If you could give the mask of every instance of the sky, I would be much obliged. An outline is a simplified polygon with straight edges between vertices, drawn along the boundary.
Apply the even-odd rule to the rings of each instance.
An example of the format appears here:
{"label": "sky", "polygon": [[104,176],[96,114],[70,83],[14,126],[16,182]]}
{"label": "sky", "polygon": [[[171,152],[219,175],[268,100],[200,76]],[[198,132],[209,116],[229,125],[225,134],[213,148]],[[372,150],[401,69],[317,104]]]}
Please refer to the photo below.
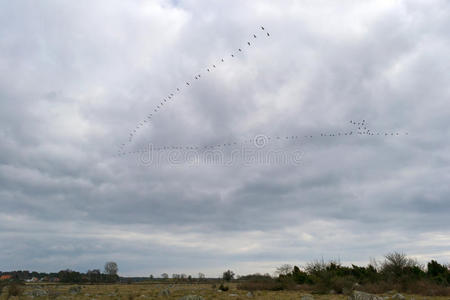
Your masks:
{"label": "sky", "polygon": [[[450,264],[450,59],[450,4],[447,0],[399,1],[276,1],[110,0],[52,1],[0,0],[0,271],[26,269],[44,271],[103,269],[104,262],[116,261],[121,276],[143,276],[178,273],[216,277],[229,268],[237,274],[272,273],[283,263],[300,265],[321,258],[365,265],[392,251],[403,252],[423,263],[431,259]],[[359,134],[361,125],[362,121],[372,134]]]}

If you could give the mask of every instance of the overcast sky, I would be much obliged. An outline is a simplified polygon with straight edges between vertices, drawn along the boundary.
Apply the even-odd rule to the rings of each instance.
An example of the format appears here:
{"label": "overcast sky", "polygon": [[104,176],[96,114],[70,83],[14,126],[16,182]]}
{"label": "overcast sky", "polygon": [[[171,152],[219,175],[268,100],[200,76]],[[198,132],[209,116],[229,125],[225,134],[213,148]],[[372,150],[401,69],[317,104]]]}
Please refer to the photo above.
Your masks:
{"label": "overcast sky", "polygon": [[[432,258],[444,263],[450,263],[450,4],[447,0],[399,1],[163,1],[16,1],[0,0],[0,271],[22,269],[45,271],[102,269],[107,260],[117,261],[120,275],[158,275],[164,272],[217,276],[229,268],[240,274],[272,271],[284,263],[303,265],[313,259],[339,259],[344,263],[368,264],[370,258],[380,259],[389,251],[402,251],[424,262]],[[219,152],[230,162],[205,163],[205,152],[195,151],[198,161],[147,158],[134,154],[115,157],[122,143],[127,153],[151,145],[221,145],[226,142],[233,145]],[[356,129],[348,121],[364,119],[373,132],[400,132],[399,136],[336,135]],[[269,155],[269,150],[281,153],[286,160],[270,163],[242,158],[242,150]],[[177,87],[183,88],[154,115],[150,125],[140,126],[129,143],[129,133]],[[263,135],[263,147],[242,141]],[[335,137],[320,137],[320,133],[336,133]],[[291,140],[282,140],[286,136],[299,136]],[[217,65],[211,73],[205,69]]]}

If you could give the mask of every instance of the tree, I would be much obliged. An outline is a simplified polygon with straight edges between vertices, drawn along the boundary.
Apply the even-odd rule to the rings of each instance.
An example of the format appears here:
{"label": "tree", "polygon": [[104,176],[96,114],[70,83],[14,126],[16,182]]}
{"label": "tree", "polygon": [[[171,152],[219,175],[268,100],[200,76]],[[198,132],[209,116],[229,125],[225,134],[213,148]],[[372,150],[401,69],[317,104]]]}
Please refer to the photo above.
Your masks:
{"label": "tree", "polygon": [[429,275],[434,277],[437,276],[447,273],[447,268],[443,265],[439,264],[437,261],[433,260],[430,261],[432,262],[428,262],[427,269],[428,276]]}
{"label": "tree", "polygon": [[288,264],[284,264],[282,265],[276,269],[276,274],[277,274],[282,277],[282,276],[286,276],[292,273],[293,269],[292,265]]}
{"label": "tree", "polygon": [[118,271],[118,266],[116,262],[107,262],[106,264],[105,262],[104,270],[105,274],[110,275],[117,275]]}
{"label": "tree", "polygon": [[87,275],[89,282],[93,283],[100,282],[101,278],[101,271],[99,269],[95,269],[93,270],[89,270],[87,271]]}
{"label": "tree", "polygon": [[200,280],[204,280],[205,278],[205,274],[204,274],[200,272],[198,273],[198,277]]}
{"label": "tree", "polygon": [[166,273],[162,273],[161,276],[161,278],[166,279],[170,278],[168,277],[170,276]]}
{"label": "tree", "polygon": [[223,273],[223,277],[222,275],[223,280],[228,281],[232,281],[230,280],[234,279],[235,273],[233,271],[229,270],[228,270],[224,272]]}

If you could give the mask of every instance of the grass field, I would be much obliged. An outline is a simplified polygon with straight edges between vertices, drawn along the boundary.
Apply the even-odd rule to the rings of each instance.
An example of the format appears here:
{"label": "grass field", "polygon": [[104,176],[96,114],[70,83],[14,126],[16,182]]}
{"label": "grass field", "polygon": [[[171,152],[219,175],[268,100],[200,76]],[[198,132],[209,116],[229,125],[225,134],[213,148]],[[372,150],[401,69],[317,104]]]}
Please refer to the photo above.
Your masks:
{"label": "grass field", "polygon": [[[245,291],[237,289],[235,284],[229,284],[230,290],[224,292],[220,292],[210,284],[173,284],[151,283],[142,283],[138,284],[120,284],[98,285],[39,284],[28,284],[23,287],[23,294],[19,297],[10,297],[9,299],[95,299],[122,299],[126,300],[139,299],[179,299],[184,296],[189,295],[197,295],[201,296],[205,299],[274,299],[286,300],[291,299],[299,299],[308,292],[301,291],[257,291],[250,295]],[[347,295],[314,295],[314,299],[347,299]],[[449,299],[449,297],[429,297],[410,295],[404,295],[406,300],[413,299],[417,300],[422,299],[432,300],[433,299]],[[162,295],[160,292],[166,289],[170,291],[169,295]],[[393,295],[393,292],[381,295],[389,298]],[[1,299],[7,299],[7,293],[3,292]],[[39,292],[45,291],[46,295],[37,296]],[[33,291],[36,296],[33,296]]]}

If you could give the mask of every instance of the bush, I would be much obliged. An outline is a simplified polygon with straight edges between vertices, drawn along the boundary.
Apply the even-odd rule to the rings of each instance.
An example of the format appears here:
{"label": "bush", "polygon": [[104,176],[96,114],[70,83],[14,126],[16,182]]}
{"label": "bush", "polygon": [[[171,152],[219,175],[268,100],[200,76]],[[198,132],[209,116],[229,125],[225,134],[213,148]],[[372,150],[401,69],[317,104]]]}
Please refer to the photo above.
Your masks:
{"label": "bush", "polygon": [[230,289],[228,287],[223,285],[223,283],[221,283],[218,289],[222,291],[227,291]]}
{"label": "bush", "polygon": [[409,276],[418,278],[424,273],[416,261],[407,257],[405,253],[393,252],[385,255],[385,260],[382,264],[381,268],[381,272],[386,279],[391,281],[398,282],[401,277]]}
{"label": "bush", "polygon": [[286,289],[286,284],[282,283],[284,282],[273,280],[269,280],[271,281],[248,281],[238,284],[237,288],[241,290],[251,291],[264,290],[277,291]]}
{"label": "bush", "polygon": [[234,279],[235,273],[233,271],[229,270],[228,270],[224,272],[223,273],[223,280],[228,281],[232,281],[230,280]]}
{"label": "bush", "polygon": [[21,296],[23,293],[23,288],[20,284],[16,283],[11,283],[8,288],[8,298],[12,296]]}

